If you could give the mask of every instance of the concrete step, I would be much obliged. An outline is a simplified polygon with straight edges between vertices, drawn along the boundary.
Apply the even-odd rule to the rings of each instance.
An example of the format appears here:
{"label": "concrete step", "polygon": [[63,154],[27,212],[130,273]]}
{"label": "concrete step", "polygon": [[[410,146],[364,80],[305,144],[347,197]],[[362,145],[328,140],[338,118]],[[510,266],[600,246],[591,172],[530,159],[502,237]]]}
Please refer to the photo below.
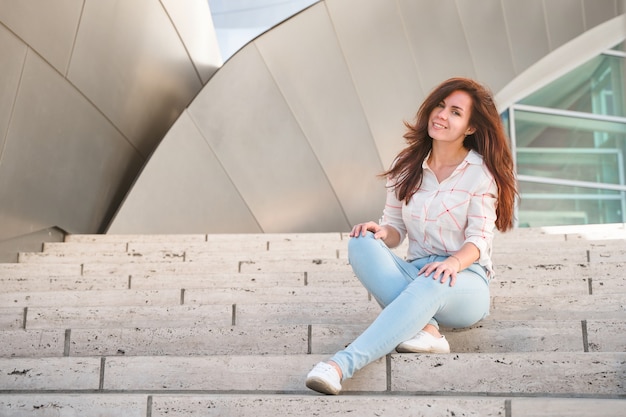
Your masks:
{"label": "concrete step", "polygon": [[333,240],[323,236],[319,240],[309,239],[303,239],[299,240],[271,235],[263,235],[249,240],[242,237],[235,239],[213,239],[206,241],[181,241],[163,242],[139,241],[127,240],[121,235],[119,241],[91,242],[56,242],[44,243],[42,252],[49,253],[83,254],[88,255],[100,252],[133,252],[140,253],[161,250],[193,252],[207,252],[214,253],[219,252],[248,253],[308,251],[316,251],[320,249],[343,250],[347,249],[347,240],[342,240],[339,235],[333,234]]}
{"label": "concrete step", "polygon": [[431,393],[475,393],[487,391],[494,394],[504,395],[508,393],[533,394],[551,393],[561,395],[588,395],[625,396],[624,380],[626,373],[626,353],[541,353],[468,354],[440,355],[391,355],[391,390],[400,392]]}
{"label": "concrete step", "polygon": [[[49,277],[43,274],[39,275],[8,274],[0,279],[0,293],[22,293],[52,291],[86,291],[131,289],[135,290],[200,289],[236,288],[240,290],[283,286],[292,287],[326,287],[331,288],[362,287],[350,269],[342,266],[341,271],[283,272],[256,272],[248,273],[226,272],[222,273],[206,272],[204,268],[184,268],[186,273],[144,269],[120,271],[114,267],[108,271],[101,271],[102,275],[91,275],[89,271],[84,275],[73,275]],[[626,292],[626,264],[577,265],[566,266],[544,265],[515,269],[509,268],[502,270],[490,284],[491,295],[528,296],[603,294],[607,295]],[[180,271],[178,264],[170,266]]]}
{"label": "concrete step", "polygon": [[[121,241],[136,242],[156,242],[160,243],[179,242],[195,242],[216,241],[283,240],[300,241],[305,240],[320,241],[345,240],[349,239],[349,232],[314,233],[267,233],[261,234],[257,233],[247,234],[167,234],[163,235],[155,234],[143,235],[123,234],[70,234],[65,237],[65,242],[117,242]],[[583,240],[605,240],[626,239],[626,224],[621,223],[613,224],[576,225],[568,226],[555,226],[536,228],[519,228],[503,233],[496,231],[495,236],[495,241],[509,242],[560,241]]]}
{"label": "concrete step", "polygon": [[[50,278],[45,276],[17,277],[0,277],[0,292],[59,291],[88,291],[121,289],[150,290],[193,288],[250,288],[277,287],[281,285],[294,287],[308,285],[306,274],[298,272],[277,274],[255,274],[198,272],[194,274],[187,274],[163,273],[157,271],[134,276],[122,273],[107,275],[63,276]],[[357,280],[351,273],[345,280],[337,275],[337,283],[331,280],[332,286],[339,286],[343,282]]]}
{"label": "concrete step", "polygon": [[284,240],[295,241],[331,241],[344,240],[348,237],[348,233],[334,232],[326,233],[267,233],[205,234],[70,234],[65,237],[65,242],[80,242],[89,243],[120,242],[151,243],[167,244],[174,242],[190,242],[194,243],[203,242],[234,242],[257,241],[265,242],[270,241]]}
{"label": "concrete step", "polygon": [[[491,283],[492,307],[489,317],[469,329],[441,329],[451,343],[452,355],[392,354],[375,362],[344,384],[344,394],[337,397],[321,396],[304,388],[305,375],[313,365],[353,341],[379,313],[380,307],[367,294],[353,274],[347,260],[347,233],[307,234],[193,235],[69,235],[66,242],[45,244],[42,253],[21,255],[21,264],[0,264],[0,341],[0,385],[0,417],[95,416],[187,417],[212,415],[263,416],[288,415],[469,415],[518,417],[543,416],[622,416],[626,375],[626,230],[622,224],[608,227],[518,230],[496,236],[495,254],[497,278]],[[393,251],[402,256],[406,253],[406,243]]]}
{"label": "concrete step", "polygon": [[[99,355],[154,356],[170,355],[185,356],[232,354],[238,355],[293,354],[332,354],[349,344],[367,327],[369,323],[328,325],[320,324],[308,324],[281,325],[269,323],[262,325],[256,325],[136,328],[89,328],[17,330],[0,330],[0,357],[95,356]],[[487,320],[466,329],[442,329],[455,353],[559,352],[626,352],[626,340],[622,337],[626,330],[626,320],[569,320],[503,321]]]}
{"label": "concrete step", "polygon": [[[25,309],[0,309],[0,322],[9,323],[5,329],[60,329],[83,328],[142,328],[210,326],[215,325],[220,326],[233,325],[234,306],[227,304],[221,305],[206,305],[161,307],[157,306],[77,307],[33,307]],[[16,321],[20,324],[15,327]]]}
{"label": "concrete step", "polygon": [[492,297],[492,305],[491,316],[501,320],[510,319],[532,320],[539,319],[549,320],[570,318],[579,320],[588,319],[601,319],[605,318],[620,319],[626,318],[626,294],[599,295],[536,297],[516,297],[498,296]]}
{"label": "concrete step", "polygon": [[33,329],[98,328],[130,328],[189,327],[219,325],[262,325],[267,323],[282,324],[306,324],[323,323],[327,324],[350,323],[366,323],[374,319],[380,311],[380,307],[374,302],[362,300],[345,303],[309,302],[305,303],[269,303],[259,304],[181,305],[169,307],[150,306],[86,307],[31,307],[26,310],[18,308],[0,310],[7,317],[3,320],[9,324],[5,329],[16,329],[20,328]]}
{"label": "concrete step", "polygon": [[623,401],[612,399],[591,399],[517,398],[509,399],[500,397],[492,398],[476,396],[444,396],[362,395],[355,396],[343,395],[337,397],[301,395],[282,396],[278,395],[257,396],[253,395],[219,396],[195,395],[187,397],[177,396],[155,395],[152,399],[151,408],[153,417],[182,417],[205,416],[206,410],[210,408],[217,415],[234,415],[242,417],[258,417],[275,416],[278,411],[280,415],[301,416],[356,415],[360,417],[390,416],[399,417],[479,416],[484,417],[508,416],[513,417],[541,417],[556,416],[579,417],[600,416],[613,417],[622,416]]}
{"label": "concrete step", "polygon": [[324,300],[328,302],[343,302],[347,300],[368,300],[368,292],[362,287],[353,287],[343,288],[341,293],[334,288],[307,286],[301,286],[294,287],[283,286],[275,287],[253,288],[230,287],[226,288],[208,288],[141,290],[128,289],[118,290],[77,291],[70,290],[62,291],[0,293],[0,305],[20,307],[60,307],[67,306],[71,307],[124,306],[172,306],[184,304],[196,305],[203,304],[269,303],[299,303],[314,300]]}
{"label": "concrete step", "polygon": [[[127,275],[114,275],[92,276],[70,275],[66,276],[48,277],[44,275],[23,277],[19,276],[0,277],[0,293],[18,292],[23,293],[35,292],[84,291],[111,290],[118,290],[129,289],[131,286],[131,278]],[[162,289],[172,287],[165,285],[161,286],[155,285],[156,286],[141,287],[133,286],[133,289]],[[174,280],[170,276],[169,281]]]}
{"label": "concrete step", "polygon": [[0,330],[6,330],[23,329],[25,325],[25,309],[16,307],[0,307]]}
{"label": "concrete step", "polygon": [[23,292],[0,293],[0,305],[19,307],[62,307],[66,306],[79,307],[116,306],[167,306],[180,305],[182,295],[180,289],[144,290],[133,290],[126,289],[120,290],[76,291],[71,290],[65,291]]}
{"label": "concrete step", "polygon": [[[78,395],[71,393],[44,393],[35,391],[30,393],[22,394],[6,394],[0,393],[0,416],[5,417],[121,417],[147,417],[147,412],[153,408],[148,405],[151,400],[150,394],[100,393],[82,393]],[[177,397],[182,399],[185,397]]]}
{"label": "concrete step", "polygon": [[[317,249],[305,252],[297,250],[289,251],[266,251],[253,253],[224,255],[219,252],[214,252],[199,250],[161,250],[138,252],[100,252],[89,255],[85,254],[71,254],[51,252],[21,252],[18,256],[18,263],[72,263],[76,264],[97,263],[130,263],[171,262],[218,263],[247,262],[251,263],[266,262],[282,263],[286,261],[294,262],[331,261],[338,259],[347,263],[347,250],[341,250],[317,247]],[[626,262],[626,250],[615,248],[562,248],[556,252],[523,252],[499,253],[493,255],[495,265],[533,265],[549,263],[555,264],[621,262]]]}
{"label": "concrete step", "polygon": [[[180,326],[189,325],[190,320],[194,322],[205,314],[213,314],[217,311],[224,311],[234,324],[260,323],[273,320],[280,324],[341,323],[360,323],[374,319],[381,309],[375,301],[368,299],[364,290],[355,288],[356,293],[346,295],[331,289],[308,287],[301,287],[297,290],[273,289],[260,289],[255,292],[243,291],[240,298],[235,298],[232,291],[191,291],[189,297],[186,291],[178,296],[175,290],[163,294],[173,300],[168,306],[149,305],[147,300],[140,305],[133,303],[132,290],[128,290],[130,305],[124,305],[124,298],[118,301],[113,295],[117,291],[105,292],[110,297],[97,302],[102,305],[65,306],[61,305],[54,307],[30,306],[0,309],[0,322],[4,322],[10,329],[20,318],[27,328],[65,328],[103,326],[138,327],[154,327],[162,323],[176,323]],[[572,319],[576,320],[609,319],[621,320],[626,318],[626,293],[605,295],[510,297],[493,295],[491,312],[489,318],[495,320],[547,320]],[[326,298],[309,297],[305,294],[329,294]],[[227,317],[221,317],[221,323],[225,322]],[[42,300],[46,293],[42,293]]]}
{"label": "concrete step", "polygon": [[192,250],[174,250],[166,249],[138,252],[106,252],[84,253],[42,252],[22,252],[18,254],[18,263],[54,264],[58,263],[75,264],[100,263],[116,263],[120,264],[133,263],[158,263],[165,262],[214,263],[251,262],[268,260],[273,261],[283,261],[287,259],[298,261],[311,262],[318,259],[328,259],[332,260],[342,258],[347,264],[347,252],[329,248],[318,247],[314,250],[308,251],[293,250],[289,251],[271,251],[226,253],[217,251],[208,251],[200,249]]}
{"label": "concrete step", "polygon": [[[44,252],[19,252],[18,261],[24,263],[143,262],[183,261],[194,262],[214,261],[218,259],[239,258],[243,260],[268,259],[309,259],[313,258],[330,259],[347,259],[347,241],[322,242],[312,241],[292,241],[264,242],[251,241],[236,248],[236,242],[229,242],[230,247],[222,247],[205,243],[140,244],[111,242],[95,244],[63,243],[46,244]],[[494,250],[493,257],[496,264],[519,263],[523,264],[569,262],[626,262],[626,240],[611,240],[613,241],[594,242],[576,241],[559,243],[557,251],[551,250],[553,245],[542,242],[520,246],[505,246]],[[406,249],[403,247],[393,250],[403,257],[406,253]]]}
{"label": "concrete step", "polygon": [[[0,292],[56,291],[69,290],[144,289],[189,288],[254,288],[284,285],[291,286],[326,286],[330,287],[361,286],[348,265],[341,262],[335,264],[336,268],[329,270],[318,270],[319,265],[312,262],[304,265],[312,271],[266,272],[233,272],[235,265],[231,264],[226,272],[209,271],[205,265],[186,263],[160,264],[96,264],[79,266],[65,265],[60,269],[57,264],[50,265],[52,271],[47,275],[45,265],[11,264],[13,268],[5,268],[0,277]],[[618,293],[626,292],[626,263],[602,263],[598,264],[553,264],[500,268],[491,284],[491,290],[494,295],[504,294],[517,295],[521,293],[562,295]]]}
{"label": "concrete step", "polygon": [[29,394],[0,395],[0,414],[4,417],[40,417],[53,412],[62,417],[80,416],[117,417],[204,417],[208,416],[271,417],[278,415],[287,415],[297,417],[306,417],[318,415],[357,415],[361,417],[389,416],[402,417],[478,416],[483,417],[551,417],[555,416],[570,417],[623,417],[623,400],[614,399],[561,398],[534,397],[530,398],[469,396],[430,396],[360,395],[320,396],[313,394],[293,394],[289,395],[269,394],[161,394],[142,393],[134,394],[98,393],[77,395],[37,393]]}
{"label": "concrete step", "polygon": [[[206,241],[133,241],[121,235],[118,240],[113,240],[90,242],[79,241],[63,242],[47,242],[43,244],[43,253],[81,255],[87,256],[99,253],[115,252],[120,253],[135,253],[154,252],[160,250],[175,252],[209,253],[213,254],[217,252],[248,253],[254,254],[267,252],[290,253],[296,251],[304,253],[311,252],[315,253],[324,250],[345,252],[350,238],[340,239],[337,234],[333,240],[323,236],[318,239],[295,239],[270,235],[262,235],[253,239],[246,239],[242,237],[238,239],[213,239]],[[494,246],[494,255],[517,253],[540,252],[552,250],[557,243],[561,250],[565,249],[575,251],[594,249],[621,249],[626,242],[625,238],[600,241],[589,241],[581,239],[564,240],[556,242],[548,241],[525,242],[521,244],[511,239],[505,240]],[[404,255],[409,244],[405,242],[394,250]]]}
{"label": "concrete step", "polygon": [[[293,276],[293,285],[272,285],[266,282],[260,284],[247,278],[241,280],[223,281],[221,286],[214,282],[215,287],[202,287],[191,279],[175,283],[158,281],[158,285],[149,285],[143,281],[143,288],[132,289],[65,290],[0,292],[0,305],[31,309],[43,307],[67,307],[164,306],[222,304],[296,303],[304,305],[313,301],[332,303],[371,301],[371,297],[361,285],[352,281],[347,285],[332,285],[328,286],[304,285],[298,281],[297,276]],[[593,291],[587,280],[551,280],[503,281],[492,285],[492,314],[519,312],[525,312],[534,308],[538,312],[548,312],[557,310],[584,314],[592,309],[609,314],[609,317],[619,316],[626,298],[624,281],[619,281],[619,285],[612,285],[614,280],[606,280],[597,285],[600,290]],[[124,280],[120,279],[115,284],[124,285]],[[89,286],[90,282],[81,282],[81,286]],[[606,306],[596,305],[605,302]],[[612,287],[618,291],[609,291]],[[146,289],[156,287],[160,289]]]}
{"label": "concrete step", "polygon": [[264,252],[268,252],[268,242],[261,240],[246,240],[240,239],[238,240],[199,241],[146,242],[139,242],[123,240],[117,241],[93,242],[47,242],[43,244],[43,253],[67,254],[90,256],[99,252],[135,253],[154,252],[160,250],[166,250],[174,252],[187,251],[191,250],[195,251],[218,252],[244,252],[249,253]]}
{"label": "concrete step", "polygon": [[[122,234],[69,234],[65,236],[64,242],[104,243],[111,242],[115,243],[132,241],[135,242],[155,242],[159,243],[176,242],[206,242],[207,238],[207,234]],[[238,234],[234,234],[232,238],[243,237],[243,235]]]}
{"label": "concrete step", "polygon": [[13,279],[19,279],[31,277],[47,277],[52,278],[60,276],[79,276],[82,274],[83,270],[82,264],[78,263],[74,264],[31,264],[9,263],[0,263],[0,279],[12,278]]}
{"label": "concrete step", "polygon": [[135,252],[97,252],[88,256],[84,254],[77,254],[33,252],[20,252],[18,255],[18,263],[39,263],[46,264],[65,263],[69,264],[94,263],[135,263],[158,262],[185,262],[185,251],[156,250],[152,252],[145,252],[141,253]]}
{"label": "concrete step", "polygon": [[[393,354],[372,363],[343,384],[345,392],[391,391],[400,393],[427,394],[456,394],[475,395],[481,392],[489,392],[496,395],[544,395],[549,393],[569,396],[590,395],[616,397],[626,395],[624,380],[626,376],[626,353],[604,353],[540,352],[536,353],[507,353],[489,354],[465,353],[438,355]],[[0,368],[13,371],[0,373],[0,391],[9,389],[16,392],[38,390],[70,390],[78,392],[105,391],[223,391],[303,392],[305,375],[315,363],[324,360],[326,355],[270,355],[258,356],[218,355],[190,357],[166,356],[152,357],[126,357],[0,358]],[[62,377],[69,373],[73,378]]]}

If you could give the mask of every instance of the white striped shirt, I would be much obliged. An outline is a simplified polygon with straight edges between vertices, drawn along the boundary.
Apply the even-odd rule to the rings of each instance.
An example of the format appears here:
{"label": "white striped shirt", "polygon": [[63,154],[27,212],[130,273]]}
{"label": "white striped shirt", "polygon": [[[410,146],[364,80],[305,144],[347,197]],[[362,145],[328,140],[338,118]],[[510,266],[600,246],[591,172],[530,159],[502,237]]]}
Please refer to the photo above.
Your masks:
{"label": "white striped shirt", "polygon": [[489,276],[493,275],[491,255],[496,216],[497,187],[493,176],[484,164],[482,156],[471,149],[465,158],[448,178],[439,183],[434,173],[429,167],[425,159],[423,163],[423,178],[420,188],[413,196],[408,205],[397,199],[392,179],[387,180],[387,197],[382,219],[381,225],[390,225],[399,231],[402,242],[408,234],[409,243],[407,259],[411,260],[432,255],[451,255],[458,251],[466,242],[472,242],[480,251],[479,264],[486,268]]}

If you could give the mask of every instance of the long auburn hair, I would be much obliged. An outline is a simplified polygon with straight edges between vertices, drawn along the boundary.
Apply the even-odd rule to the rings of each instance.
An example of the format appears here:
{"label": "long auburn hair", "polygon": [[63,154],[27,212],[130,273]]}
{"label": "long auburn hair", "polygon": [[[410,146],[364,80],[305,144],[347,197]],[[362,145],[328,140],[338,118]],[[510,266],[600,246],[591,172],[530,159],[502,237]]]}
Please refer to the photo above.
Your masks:
{"label": "long auburn hair", "polygon": [[399,153],[392,167],[380,175],[393,178],[395,190],[398,199],[407,203],[420,187],[423,176],[422,163],[432,149],[432,139],[428,134],[428,124],[430,115],[435,107],[455,91],[463,91],[469,94],[472,100],[469,124],[476,131],[464,139],[463,146],[467,149],[472,149],[481,155],[488,169],[495,179],[498,190],[496,213],[496,228],[501,231],[506,231],[513,227],[515,201],[518,194],[517,189],[512,156],[499,114],[490,91],[478,82],[467,78],[456,77],[446,80],[433,90],[418,109],[415,123],[404,122],[408,131],[403,135],[409,145]]}

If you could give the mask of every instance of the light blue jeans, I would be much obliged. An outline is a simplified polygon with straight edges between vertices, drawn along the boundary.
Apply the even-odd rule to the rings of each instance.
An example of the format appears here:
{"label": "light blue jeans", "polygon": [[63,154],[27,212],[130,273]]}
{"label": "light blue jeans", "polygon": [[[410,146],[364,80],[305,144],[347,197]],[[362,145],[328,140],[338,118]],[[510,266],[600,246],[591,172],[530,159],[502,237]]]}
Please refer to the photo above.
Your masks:
{"label": "light blue jeans", "polygon": [[396,255],[380,240],[375,239],[369,231],[365,237],[351,238],[348,245],[349,261],[357,277],[380,305],[384,308],[373,323],[345,349],[336,353],[330,360],[338,364],[342,371],[344,379],[351,378],[356,371],[391,352],[402,342],[412,338],[429,323],[439,328],[439,324],[448,327],[461,328],[471,326],[489,314],[490,298],[488,282],[484,268],[476,263],[458,273],[455,285],[451,287],[448,282],[444,284],[430,276],[418,276],[418,272],[425,264],[444,260],[447,256],[432,256],[407,262]]}

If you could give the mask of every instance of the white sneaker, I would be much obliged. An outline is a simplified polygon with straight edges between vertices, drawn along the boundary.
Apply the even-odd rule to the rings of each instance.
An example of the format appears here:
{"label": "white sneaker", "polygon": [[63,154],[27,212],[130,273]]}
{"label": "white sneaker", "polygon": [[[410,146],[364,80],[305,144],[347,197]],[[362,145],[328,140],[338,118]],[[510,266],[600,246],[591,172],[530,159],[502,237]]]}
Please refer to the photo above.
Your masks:
{"label": "white sneaker", "polygon": [[396,347],[396,351],[400,353],[450,353],[450,346],[444,335],[439,338],[423,330],[422,330],[413,338],[400,344]]}
{"label": "white sneaker", "polygon": [[324,362],[319,362],[308,374],[306,380],[306,386],[315,391],[326,394],[337,395],[342,389],[338,372],[332,365]]}

